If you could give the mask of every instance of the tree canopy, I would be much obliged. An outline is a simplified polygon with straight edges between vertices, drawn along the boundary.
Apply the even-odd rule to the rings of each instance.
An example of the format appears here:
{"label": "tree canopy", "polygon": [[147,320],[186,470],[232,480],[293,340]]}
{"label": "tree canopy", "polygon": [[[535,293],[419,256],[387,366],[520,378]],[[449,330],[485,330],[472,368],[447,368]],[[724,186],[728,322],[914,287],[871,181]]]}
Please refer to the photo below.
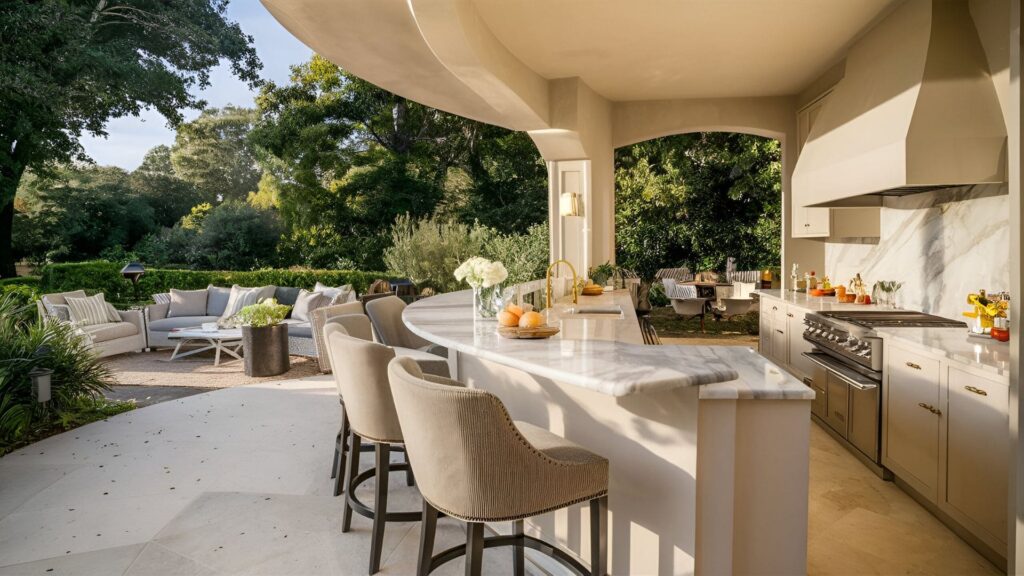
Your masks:
{"label": "tree canopy", "polygon": [[249,36],[225,16],[227,0],[177,0],[171,3],[155,0],[42,0],[34,2],[0,2],[0,83],[4,88],[0,93],[0,276],[14,276],[14,263],[11,245],[15,193],[26,168],[41,172],[57,163],[87,159],[78,139],[85,133],[104,136],[108,119],[139,114],[144,107],[156,108],[173,126],[181,122],[183,110],[205,106],[194,90],[210,85],[209,71],[223,59],[228,61],[234,74],[252,85],[258,85],[260,64]]}

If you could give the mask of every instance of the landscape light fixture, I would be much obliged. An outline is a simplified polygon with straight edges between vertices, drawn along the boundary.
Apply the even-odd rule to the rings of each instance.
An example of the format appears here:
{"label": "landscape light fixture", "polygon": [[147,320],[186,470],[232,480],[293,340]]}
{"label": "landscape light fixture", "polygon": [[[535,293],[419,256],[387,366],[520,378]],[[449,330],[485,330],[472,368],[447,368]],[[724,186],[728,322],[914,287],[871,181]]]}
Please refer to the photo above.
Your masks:
{"label": "landscape light fixture", "polygon": [[43,403],[50,401],[51,397],[51,376],[53,372],[51,369],[36,367],[29,372],[32,384],[32,396],[36,402]]}
{"label": "landscape light fixture", "polygon": [[582,212],[580,204],[579,194],[572,192],[563,192],[560,196],[560,214],[564,217],[577,217],[582,216]]}
{"label": "landscape light fixture", "polygon": [[121,273],[123,277],[131,281],[133,285],[135,298],[136,301],[140,300],[138,284],[139,279],[145,274],[145,269],[141,263],[135,262],[131,262],[122,268]]}

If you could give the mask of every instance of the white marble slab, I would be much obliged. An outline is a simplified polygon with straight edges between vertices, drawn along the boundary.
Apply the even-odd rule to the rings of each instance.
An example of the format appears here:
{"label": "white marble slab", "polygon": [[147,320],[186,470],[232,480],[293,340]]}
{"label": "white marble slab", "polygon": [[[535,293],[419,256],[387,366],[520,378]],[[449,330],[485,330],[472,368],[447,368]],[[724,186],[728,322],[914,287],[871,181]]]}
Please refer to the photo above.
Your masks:
{"label": "white marble slab", "polygon": [[1010,344],[990,339],[969,336],[965,328],[899,328],[897,329],[878,329],[877,331],[883,338],[926,349],[934,353],[942,355],[953,361],[986,371],[998,376],[1009,378],[1010,358]]}
{"label": "white marble slab", "polygon": [[[885,308],[872,304],[867,305],[848,303],[838,303],[834,297],[813,297],[803,293],[789,290],[785,291],[774,289],[772,290],[758,290],[754,292],[765,298],[777,300],[814,312],[827,311],[858,310],[877,310]],[[759,311],[764,312],[768,308],[762,303]]]}
{"label": "white marble slab", "polygon": [[[418,301],[404,309],[403,318],[408,327],[423,338],[461,353],[470,354],[542,377],[579,386],[613,396],[622,396],[673,389],[678,387],[714,384],[713,388],[701,391],[701,398],[809,399],[814,396],[811,390],[749,349],[744,347],[671,345],[651,346],[643,345],[629,295],[623,291],[580,301],[583,306],[619,305],[623,311],[622,318],[567,319],[564,314],[567,305],[559,302],[549,314],[549,324],[558,325],[563,331],[552,338],[541,340],[510,340],[498,336],[496,322],[472,320],[471,292],[467,290],[440,295]],[[769,367],[773,370],[767,378]]]}

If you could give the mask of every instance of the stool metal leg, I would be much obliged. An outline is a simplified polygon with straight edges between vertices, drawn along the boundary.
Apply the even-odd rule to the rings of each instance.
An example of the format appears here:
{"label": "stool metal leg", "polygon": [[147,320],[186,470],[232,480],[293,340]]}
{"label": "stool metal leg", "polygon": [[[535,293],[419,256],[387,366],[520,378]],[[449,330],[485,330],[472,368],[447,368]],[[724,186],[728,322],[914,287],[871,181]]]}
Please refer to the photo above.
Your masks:
{"label": "stool metal leg", "polygon": [[[415,481],[413,471],[410,465],[406,472],[406,484],[411,487],[415,485]],[[405,463],[408,464],[409,460],[408,451],[404,451],[404,457]]]}
{"label": "stool metal leg", "polygon": [[513,526],[512,535],[517,538],[514,545],[513,558],[514,576],[524,576],[525,572],[525,548],[523,544],[524,528],[524,520],[518,520],[513,522]]}
{"label": "stool metal leg", "polygon": [[[359,470],[359,464],[361,449],[361,438],[353,432],[349,432],[349,450],[347,468],[347,478],[345,488],[346,492],[350,492],[355,478]],[[343,509],[343,515],[342,532],[346,533],[351,529],[352,507],[346,497]]]}
{"label": "stool metal leg", "polygon": [[467,532],[465,572],[466,576],[481,576],[482,570],[482,560],[484,544],[484,539],[483,535],[484,525],[482,522],[472,522],[467,524]]}
{"label": "stool metal leg", "polygon": [[419,549],[419,555],[417,565],[417,576],[426,576],[430,573],[438,516],[438,511],[424,499],[421,523],[421,531]]}
{"label": "stool metal leg", "polygon": [[334,490],[333,495],[337,496],[341,494],[344,488],[344,474],[346,470],[347,459],[349,448],[348,436],[350,435],[350,429],[347,420],[347,415],[343,405],[342,410],[341,428],[339,434],[339,442],[336,448],[335,458],[336,460],[336,469]]}
{"label": "stool metal leg", "polygon": [[608,557],[607,551],[608,507],[608,497],[606,495],[590,501],[591,563],[591,576],[606,576]]}
{"label": "stool metal leg", "polygon": [[389,476],[390,468],[390,445],[385,443],[376,443],[376,452],[375,500],[369,570],[370,575],[379,572],[381,559],[384,534],[386,523]]}

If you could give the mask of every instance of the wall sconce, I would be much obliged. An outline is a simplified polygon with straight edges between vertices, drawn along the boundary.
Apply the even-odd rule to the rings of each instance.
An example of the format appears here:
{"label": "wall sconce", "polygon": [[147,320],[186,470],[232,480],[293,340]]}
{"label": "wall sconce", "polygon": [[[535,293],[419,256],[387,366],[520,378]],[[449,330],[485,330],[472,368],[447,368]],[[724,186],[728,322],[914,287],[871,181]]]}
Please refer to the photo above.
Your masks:
{"label": "wall sconce", "polygon": [[580,201],[579,194],[572,192],[563,192],[560,196],[560,214],[564,217],[579,217],[583,216]]}
{"label": "wall sconce", "polygon": [[42,403],[50,401],[51,397],[51,380],[52,370],[39,367],[32,369],[29,373],[32,383],[32,395],[36,402]]}

